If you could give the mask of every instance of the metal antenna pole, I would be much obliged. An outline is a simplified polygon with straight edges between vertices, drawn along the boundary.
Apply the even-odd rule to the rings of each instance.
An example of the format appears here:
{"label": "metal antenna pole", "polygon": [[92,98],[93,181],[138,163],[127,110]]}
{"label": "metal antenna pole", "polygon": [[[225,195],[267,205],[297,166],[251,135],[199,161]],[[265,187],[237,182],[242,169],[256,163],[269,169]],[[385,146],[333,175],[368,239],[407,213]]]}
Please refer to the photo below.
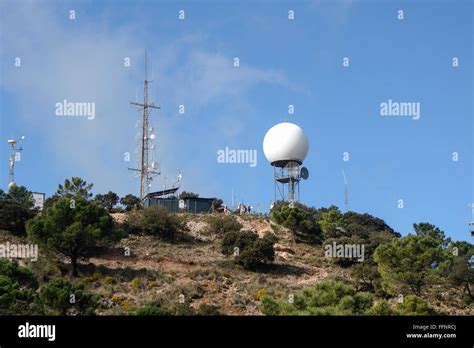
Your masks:
{"label": "metal antenna pole", "polygon": [[18,148],[14,146],[18,143],[17,142],[16,140],[12,138],[8,140],[8,144],[10,145],[9,168],[9,177],[8,186],[9,188],[13,185],[15,184],[14,177],[14,171],[15,163],[16,151],[21,151],[23,150],[22,145],[22,141],[24,138],[24,136],[22,136],[20,141],[20,145]]}
{"label": "metal antenna pole", "polygon": [[468,205],[471,209],[471,221],[468,223],[470,231],[472,237],[474,237],[474,201],[473,203],[469,203]]}
{"label": "metal antenna pole", "polygon": [[344,193],[344,200],[345,204],[346,212],[348,211],[348,187],[346,178],[344,170],[342,170],[344,181],[345,186]]}
{"label": "metal antenna pole", "polygon": [[15,155],[15,151],[14,144],[16,143],[9,143],[10,145],[10,149],[9,168],[9,180],[8,184],[9,186],[14,183],[14,173]]}
{"label": "metal antenna pole", "polygon": [[149,127],[149,117],[150,109],[161,109],[153,103],[149,104],[148,101],[148,84],[152,81],[147,80],[147,53],[145,50],[145,67],[144,90],[144,99],[143,103],[129,102],[133,105],[141,107],[143,111],[142,117],[141,146],[141,154],[139,168],[135,169],[129,168],[129,169],[140,173],[140,197],[142,202],[148,194],[152,179],[152,175],[160,174],[154,170],[150,170],[149,145],[150,132]]}

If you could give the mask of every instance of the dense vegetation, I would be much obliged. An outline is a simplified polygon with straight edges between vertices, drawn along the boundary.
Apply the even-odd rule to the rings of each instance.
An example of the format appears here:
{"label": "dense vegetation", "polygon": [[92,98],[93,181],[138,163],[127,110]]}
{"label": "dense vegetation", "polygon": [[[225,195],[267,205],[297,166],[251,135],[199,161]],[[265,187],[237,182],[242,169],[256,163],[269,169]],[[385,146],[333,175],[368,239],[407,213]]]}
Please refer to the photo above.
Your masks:
{"label": "dense vegetation", "polygon": [[131,213],[130,217],[127,221],[127,228],[130,233],[139,233],[158,236],[170,240],[174,240],[177,233],[182,232],[186,230],[185,224],[175,215],[168,213],[166,209],[162,206],[153,206],[142,210],[136,210]]}
{"label": "dense vegetation", "polygon": [[262,300],[262,313],[269,315],[360,315],[367,314],[372,306],[373,300],[373,295],[367,292],[357,292],[353,286],[344,283],[340,281],[330,280],[316,284],[314,287],[307,288],[283,301],[277,301],[269,296],[264,296]]}
{"label": "dense vegetation", "polygon": [[26,235],[25,225],[26,221],[34,217],[37,212],[33,207],[33,202],[31,193],[23,186],[19,187],[15,185],[10,188],[8,194],[1,190],[0,191],[0,229],[9,231],[11,233],[17,235]]}
{"label": "dense vegetation", "polygon": [[[272,209],[269,218],[259,218],[269,224],[265,234],[247,227],[253,217],[227,216],[217,213],[202,217],[206,224],[202,237],[191,235],[187,224],[191,218],[183,214],[172,214],[159,206],[142,209],[140,199],[132,195],[120,197],[113,192],[92,195],[93,185],[76,176],[60,185],[55,194],[48,199],[42,212],[34,209],[31,193],[24,187],[13,186],[7,194],[0,190],[0,230],[10,237],[40,245],[41,257],[37,264],[0,259],[0,314],[92,315],[104,310],[119,314],[144,315],[217,315],[227,313],[214,303],[200,303],[193,307],[193,302],[201,299],[210,283],[236,291],[229,283],[244,275],[254,280],[255,284],[246,282],[244,287],[252,287],[254,294],[234,298],[235,305],[243,308],[256,307],[265,315],[431,315],[443,312],[439,309],[454,303],[457,308],[474,308],[474,270],[470,263],[474,254],[474,246],[467,242],[455,242],[446,237],[443,230],[427,222],[413,224],[413,233],[403,237],[378,217],[354,212],[341,212],[337,207],[315,208],[298,203],[291,205],[278,201]],[[132,305],[121,284],[126,284],[126,291],[140,299],[145,290],[156,289],[176,280],[177,271],[173,270],[167,274],[149,269],[109,268],[82,261],[106,253],[112,254],[119,259],[128,256],[124,251],[143,237],[151,244],[150,251],[159,250],[165,262],[172,262],[172,251],[166,254],[165,249],[178,244],[203,246],[203,251],[178,264],[178,268],[192,267],[188,273],[195,281],[161,291],[158,297],[138,307]],[[283,242],[283,249],[304,261],[309,261],[343,272],[344,277],[330,276],[324,280],[291,289],[280,289],[273,284],[271,275],[288,274],[294,276],[305,270],[295,263],[291,266],[276,252]],[[363,261],[353,256],[321,257],[327,246],[363,246]],[[195,269],[195,261],[210,252],[219,261],[208,265],[213,270]],[[126,220],[114,224],[111,213],[122,212]],[[290,231],[288,241],[278,231],[283,228]],[[199,196],[189,192],[182,192],[181,198]],[[216,210],[223,205],[222,199],[213,203]],[[305,250],[299,255],[293,250]]]}
{"label": "dense vegetation", "polygon": [[272,219],[277,223],[288,228],[293,232],[295,241],[316,244],[321,244],[323,239],[321,227],[317,220],[318,214],[318,209],[307,207],[299,203],[295,203],[293,207],[283,202],[277,202],[274,206],[271,212]]}
{"label": "dense vegetation", "polygon": [[254,270],[265,264],[270,263],[274,260],[275,254],[273,246],[277,239],[272,234],[268,233],[261,239],[255,232],[249,231],[232,231],[225,234],[222,240],[222,253],[228,256],[233,256],[236,263],[247,269]]}

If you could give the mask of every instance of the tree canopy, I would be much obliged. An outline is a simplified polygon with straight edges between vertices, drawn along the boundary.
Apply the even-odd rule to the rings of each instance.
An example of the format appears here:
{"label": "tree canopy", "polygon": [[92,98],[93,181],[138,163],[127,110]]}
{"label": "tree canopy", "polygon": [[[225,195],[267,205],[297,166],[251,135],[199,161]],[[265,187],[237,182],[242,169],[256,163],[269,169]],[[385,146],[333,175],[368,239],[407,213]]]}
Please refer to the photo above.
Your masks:
{"label": "tree canopy", "polygon": [[409,235],[392,241],[391,243],[380,245],[375,252],[374,257],[378,265],[378,270],[383,277],[382,285],[387,292],[393,294],[403,293],[409,291],[418,296],[421,295],[425,287],[435,282],[437,273],[433,266],[439,264],[443,261],[443,251],[438,240],[427,236]]}
{"label": "tree canopy", "polygon": [[140,198],[131,194],[127,194],[127,195],[121,198],[120,200],[120,204],[124,206],[126,211],[129,211],[133,209],[134,208],[138,208],[141,206],[141,202]]}
{"label": "tree canopy", "polygon": [[72,196],[81,197],[85,199],[91,198],[93,194],[90,192],[93,186],[92,182],[89,185],[86,181],[79,177],[72,177],[72,180],[65,179],[64,184],[59,184],[57,189],[56,194],[60,196]]}
{"label": "tree canopy", "polygon": [[33,208],[34,204],[32,194],[23,186],[19,186],[13,185],[7,194],[1,190],[0,195],[0,229],[8,231],[13,234],[18,235],[24,235],[26,232],[25,227],[26,221],[36,216],[37,210]]}
{"label": "tree canopy", "polygon": [[115,193],[111,191],[107,192],[109,193],[103,194],[97,194],[94,199],[100,206],[110,212],[118,203],[119,201],[119,196]]}
{"label": "tree canopy", "polygon": [[179,199],[194,198],[200,197],[198,196],[200,195],[192,192],[182,191],[179,196]]}
{"label": "tree canopy", "polygon": [[318,222],[318,210],[314,208],[306,206],[300,203],[294,203],[291,205],[286,202],[277,202],[273,207],[271,211],[272,220],[277,223],[289,228],[292,232],[296,242],[302,242],[312,244],[321,244],[323,237],[321,228]]}
{"label": "tree canopy", "polygon": [[70,258],[72,267],[72,274],[77,277],[77,263],[78,259],[88,256],[92,248],[96,246],[100,241],[104,241],[111,231],[112,223],[112,219],[108,213],[94,202],[88,201],[83,196],[77,196],[74,200],[66,197],[61,198],[51,207],[31,220],[27,222],[27,232],[30,239],[62,254]]}

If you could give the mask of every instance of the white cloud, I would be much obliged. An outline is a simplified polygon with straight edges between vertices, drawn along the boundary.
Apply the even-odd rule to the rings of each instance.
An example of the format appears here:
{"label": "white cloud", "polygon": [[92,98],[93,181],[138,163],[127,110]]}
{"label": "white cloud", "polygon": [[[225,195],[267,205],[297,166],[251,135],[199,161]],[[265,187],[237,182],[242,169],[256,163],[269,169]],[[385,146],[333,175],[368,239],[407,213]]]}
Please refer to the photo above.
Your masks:
{"label": "white cloud", "polygon": [[[87,24],[69,23],[63,12],[49,2],[14,2],[1,4],[2,22],[1,57],[4,74],[0,82],[1,88],[14,96],[20,111],[22,120],[32,131],[41,133],[46,147],[56,159],[55,165],[64,169],[64,176],[81,175],[94,183],[98,191],[113,190],[119,193],[135,192],[138,183],[125,168],[135,164],[123,162],[123,151],[133,152],[134,140],[134,125],[138,115],[128,102],[134,98],[138,80],[142,78],[142,56],[143,48],[135,41],[140,24],[133,21],[115,31],[108,29],[106,23]],[[207,36],[201,32],[179,38],[161,38],[149,52],[154,69],[154,83],[162,110],[152,113],[152,119],[158,127],[158,149],[176,149],[176,151],[158,151],[157,155],[168,178],[174,176],[175,168],[180,167],[186,175],[186,184],[196,190],[216,191],[216,185],[207,183],[208,171],[202,163],[212,164],[216,135],[224,136],[230,142],[244,132],[252,115],[252,108],[243,96],[252,88],[263,83],[296,90],[301,88],[290,83],[283,73],[247,66],[233,67],[233,57],[203,49]],[[58,118],[54,113],[54,104],[63,100],[96,102],[96,119]],[[225,112],[209,122],[198,124],[194,118],[207,117],[201,113],[211,105],[220,104]],[[186,103],[188,115],[178,116],[178,104]],[[16,56],[22,57],[22,68],[14,68],[11,63]],[[130,55],[132,62],[132,68],[123,68],[123,58]],[[195,122],[197,129],[188,127],[190,122]],[[179,146],[180,142],[186,143],[187,149]]]}

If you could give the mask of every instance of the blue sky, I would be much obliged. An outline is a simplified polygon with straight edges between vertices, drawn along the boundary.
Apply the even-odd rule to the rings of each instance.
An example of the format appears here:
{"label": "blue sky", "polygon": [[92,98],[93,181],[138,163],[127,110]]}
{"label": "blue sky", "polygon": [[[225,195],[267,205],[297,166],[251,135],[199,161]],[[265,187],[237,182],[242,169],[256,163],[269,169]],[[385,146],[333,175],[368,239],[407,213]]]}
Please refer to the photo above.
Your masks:
{"label": "blue sky", "polygon": [[[25,135],[24,150],[16,168],[16,182],[32,190],[52,194],[63,179],[75,175],[94,183],[94,192],[138,193],[138,181],[126,168],[132,164],[124,161],[124,152],[134,153],[135,123],[139,116],[128,102],[134,100],[143,75],[143,54],[147,49],[154,80],[151,90],[162,110],[152,112],[151,119],[157,134],[155,157],[161,164],[162,174],[153,186],[154,190],[170,184],[178,167],[183,175],[182,189],[197,192],[202,196],[219,196],[230,204],[232,189],[236,200],[251,204],[258,210],[266,212],[273,198],[272,169],[265,160],[262,149],[263,136],[271,126],[286,119],[301,126],[309,137],[310,149],[304,165],[310,169],[310,178],[301,185],[302,203],[319,207],[334,204],[344,208],[343,168],[349,181],[349,209],[380,217],[402,234],[412,233],[412,223],[427,221],[438,226],[454,239],[471,241],[467,228],[471,213],[467,203],[474,201],[473,174],[473,5],[472,1],[190,1],[4,1],[0,2],[0,126],[0,188],[6,189],[8,178],[8,153],[7,138]],[[63,100],[96,102],[96,119],[57,117],[54,104]],[[421,115],[419,121],[408,117],[381,117],[379,104],[389,101],[420,103]],[[217,163],[217,151],[226,147],[237,149],[257,149],[258,165]],[[233,57],[240,57],[240,68],[233,67]],[[69,20],[69,10],[76,10],[76,20]],[[295,20],[288,20],[288,10],[295,10]],[[131,57],[131,67],[124,67],[124,57]],[[295,105],[295,114],[288,115],[288,104]],[[178,12],[185,10],[186,20],[178,20]],[[459,67],[452,67],[453,56],[459,59]],[[404,10],[404,20],[398,20],[398,10]],[[15,57],[21,57],[21,67],[15,67]],[[349,67],[343,67],[343,57],[349,57]],[[179,104],[185,105],[185,115],[178,112]],[[350,155],[348,163],[342,160],[346,150]],[[398,199],[404,199],[404,208],[398,208]],[[459,161],[453,161],[453,152],[459,153]]]}

